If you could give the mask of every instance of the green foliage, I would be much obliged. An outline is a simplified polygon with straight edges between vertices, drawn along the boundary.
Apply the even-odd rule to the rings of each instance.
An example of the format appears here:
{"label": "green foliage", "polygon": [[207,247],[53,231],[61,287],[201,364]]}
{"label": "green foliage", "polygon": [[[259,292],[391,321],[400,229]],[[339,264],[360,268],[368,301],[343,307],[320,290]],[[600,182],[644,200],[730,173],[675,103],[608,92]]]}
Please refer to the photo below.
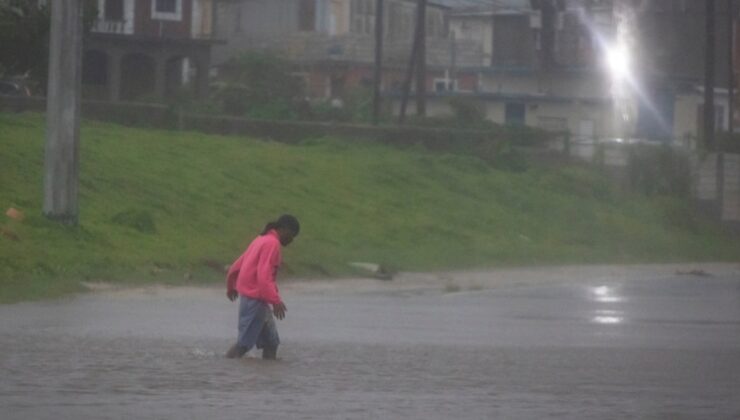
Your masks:
{"label": "green foliage", "polygon": [[[47,82],[49,51],[50,11],[48,5],[38,5],[35,1],[23,0],[5,0],[0,3],[0,76],[15,76],[26,75],[43,91]],[[83,7],[83,25],[85,31],[89,30],[97,14],[97,0],[84,0]]]}
{"label": "green foliage", "polygon": [[223,68],[223,77],[224,83],[220,86],[215,94],[215,98],[222,106],[223,111],[231,115],[247,116],[255,118],[276,119],[291,119],[296,117],[304,96],[304,88],[301,80],[292,75],[290,64],[281,58],[269,52],[247,52],[227,62]]}
{"label": "green foliage", "polygon": [[[464,105],[459,105],[454,116],[420,117],[415,116],[409,119],[409,125],[423,127],[446,128],[464,130],[468,130],[485,131],[490,132],[492,138],[505,141],[510,143],[514,146],[539,146],[553,139],[558,134],[531,127],[512,125],[502,125],[483,118],[478,118],[475,111],[470,111],[475,108],[475,103],[471,103],[466,100],[462,99],[459,103]],[[466,135],[461,132],[461,135]]]}
{"label": "green foliage", "polygon": [[[338,103],[333,103],[334,100],[323,100],[311,104],[307,114],[302,116],[306,119],[317,121],[327,121],[351,123],[370,123],[372,120],[372,92],[369,88],[359,87],[349,91]],[[385,115],[380,118],[389,118]]]}
{"label": "green foliage", "polygon": [[359,87],[350,90],[345,96],[344,101],[344,107],[349,114],[351,121],[368,123],[372,121],[373,101],[373,93],[371,89],[366,87]]}
{"label": "green foliage", "polygon": [[528,166],[527,161],[523,153],[515,148],[510,140],[500,142],[489,142],[484,144],[490,147],[480,148],[480,156],[488,159],[494,168],[501,170],[513,172],[523,172],[527,170]]}
{"label": "green foliage", "polygon": [[485,116],[484,109],[481,102],[468,98],[457,97],[449,100],[449,105],[453,112],[455,119],[464,125],[478,125],[485,121]]}
{"label": "green foliage", "polygon": [[586,167],[530,167],[525,171],[501,170],[473,154],[433,153],[417,147],[404,150],[375,143],[332,138],[307,139],[294,145],[190,132],[128,128],[106,123],[83,122],[81,131],[80,226],[73,229],[48,220],[41,215],[44,121],[39,114],[0,114],[0,211],[12,206],[26,213],[25,221],[12,223],[3,216],[0,224],[18,236],[17,241],[0,234],[0,302],[70,293],[80,289],[79,281],[96,280],[141,283],[154,282],[223,284],[222,267],[238,256],[267,221],[284,212],[295,213],[303,225],[300,237],[285,250],[283,274],[291,276],[336,276],[351,273],[349,262],[366,261],[401,270],[432,270],[494,266],[504,264],[540,264],[722,260],[738,260],[740,243],[718,226],[693,214],[690,202],[682,197],[634,195],[614,187],[600,172]]}
{"label": "green foliage", "polygon": [[352,115],[346,108],[333,105],[329,100],[322,100],[311,105],[308,117],[308,119],[318,121],[349,122],[352,120]]}
{"label": "green foliage", "polygon": [[41,83],[45,82],[48,68],[49,9],[45,6],[37,6],[33,2],[25,0],[11,0],[0,4],[0,61],[6,76],[28,75],[32,78]]}
{"label": "green foliage", "polygon": [[659,147],[643,145],[630,145],[629,156],[629,169],[631,189],[647,195],[669,195],[688,196],[690,185],[690,168],[688,158],[685,154],[673,149],[667,145]]}

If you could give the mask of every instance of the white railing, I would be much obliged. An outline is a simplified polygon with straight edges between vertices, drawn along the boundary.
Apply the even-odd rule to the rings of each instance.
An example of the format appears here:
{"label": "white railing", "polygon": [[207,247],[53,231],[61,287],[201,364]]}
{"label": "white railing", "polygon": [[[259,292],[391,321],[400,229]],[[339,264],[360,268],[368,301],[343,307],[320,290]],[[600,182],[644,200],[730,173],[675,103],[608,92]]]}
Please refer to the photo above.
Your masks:
{"label": "white railing", "polygon": [[130,34],[131,32],[127,30],[126,20],[108,20],[98,19],[94,21],[91,31],[101,33],[124,34]]}

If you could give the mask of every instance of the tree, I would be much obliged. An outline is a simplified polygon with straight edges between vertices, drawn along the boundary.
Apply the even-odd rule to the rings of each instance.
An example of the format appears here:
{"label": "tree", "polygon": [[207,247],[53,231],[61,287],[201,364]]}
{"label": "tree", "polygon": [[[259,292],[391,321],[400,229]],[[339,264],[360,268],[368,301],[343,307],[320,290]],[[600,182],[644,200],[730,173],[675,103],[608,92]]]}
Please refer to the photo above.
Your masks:
{"label": "tree", "polygon": [[30,1],[25,0],[10,0],[0,4],[0,60],[1,72],[6,76],[25,75],[39,83],[43,84],[47,77],[48,66],[49,6],[39,6]]}
{"label": "tree", "polygon": [[[48,76],[50,13],[48,5],[29,0],[6,0],[0,2],[0,76],[25,76],[37,84],[44,91]],[[84,0],[83,24],[86,31],[90,28],[97,15],[97,0]]]}
{"label": "tree", "polygon": [[254,51],[242,54],[226,63],[223,68],[223,77],[224,83],[216,94],[217,98],[222,104],[225,112],[234,115],[244,115],[257,118],[277,119],[295,117],[304,94],[304,87],[302,81],[293,75],[291,66],[288,62],[269,52],[258,52]]}

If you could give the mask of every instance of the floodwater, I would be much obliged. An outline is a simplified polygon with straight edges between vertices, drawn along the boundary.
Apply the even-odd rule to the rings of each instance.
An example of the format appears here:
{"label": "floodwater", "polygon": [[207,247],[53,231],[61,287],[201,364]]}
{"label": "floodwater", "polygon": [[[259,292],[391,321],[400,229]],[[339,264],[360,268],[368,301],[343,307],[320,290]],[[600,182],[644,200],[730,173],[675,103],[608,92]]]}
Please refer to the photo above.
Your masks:
{"label": "floodwater", "polygon": [[285,418],[522,419],[554,418],[740,419],[740,266],[714,265],[705,268],[711,276],[676,275],[677,266],[544,268],[430,275],[406,274],[391,282],[372,280],[289,283],[281,287],[288,309],[287,319],[277,322],[283,343],[276,361],[262,361],[254,353],[239,361],[222,357],[235,337],[237,305],[227,301],[221,289],[156,287],[132,290],[106,290],[58,300],[0,306],[0,417],[4,419],[120,419],[124,418],[191,419]]}

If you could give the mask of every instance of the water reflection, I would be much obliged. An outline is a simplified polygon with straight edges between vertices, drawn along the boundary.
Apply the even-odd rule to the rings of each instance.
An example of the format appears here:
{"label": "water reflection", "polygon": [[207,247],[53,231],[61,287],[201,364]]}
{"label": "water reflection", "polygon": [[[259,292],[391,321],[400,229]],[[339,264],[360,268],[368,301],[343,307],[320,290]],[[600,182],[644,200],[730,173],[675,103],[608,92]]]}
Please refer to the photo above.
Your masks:
{"label": "water reflection", "polygon": [[605,286],[606,285],[592,288],[591,291],[593,297],[596,301],[600,302],[609,303],[620,302],[624,299],[621,297],[616,295],[615,289],[613,287]]}
{"label": "water reflection", "polygon": [[600,324],[621,324],[624,320],[623,315],[621,311],[609,310],[596,310],[596,316],[592,317],[592,322]]}
{"label": "water reflection", "polygon": [[[590,320],[594,323],[614,325],[615,324],[621,324],[624,320],[623,312],[619,310],[609,309],[599,309],[595,311],[595,316]],[[608,303],[621,302],[622,298],[615,295],[613,288],[606,286],[599,286],[591,289],[594,298],[597,302]]]}

